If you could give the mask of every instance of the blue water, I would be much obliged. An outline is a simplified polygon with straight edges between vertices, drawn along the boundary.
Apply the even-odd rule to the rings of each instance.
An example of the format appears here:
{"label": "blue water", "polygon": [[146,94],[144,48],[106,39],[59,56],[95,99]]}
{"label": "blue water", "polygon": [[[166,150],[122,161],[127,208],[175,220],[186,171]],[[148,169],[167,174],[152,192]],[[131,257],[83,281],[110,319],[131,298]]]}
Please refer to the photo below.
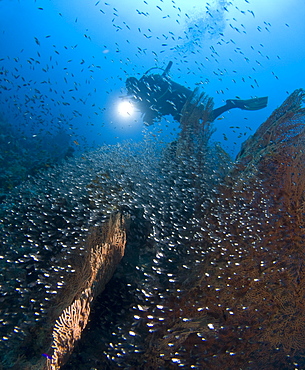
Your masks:
{"label": "blue water", "polygon": [[[245,99],[258,96],[269,96],[269,106],[261,111],[253,112],[235,110],[225,114],[215,122],[217,130],[213,138],[221,143],[233,158],[239,150],[242,143],[294,89],[304,86],[303,66],[305,51],[303,47],[305,7],[302,0],[284,1],[250,1],[240,0],[232,2],[223,0],[209,1],[144,1],[140,0],[124,1],[69,1],[65,0],[37,1],[1,0],[0,5],[1,60],[0,65],[0,112],[3,119],[23,132],[35,135],[40,132],[52,132],[60,127],[68,132],[77,151],[89,150],[105,143],[112,144],[127,140],[141,141],[147,133],[139,113],[125,119],[117,113],[118,98],[125,94],[124,84],[127,77],[132,76],[139,77],[148,69],[154,66],[164,68],[171,59],[174,63],[170,75],[173,80],[192,89],[198,84],[202,85],[207,93],[214,98],[216,108],[227,99],[238,96]],[[180,126],[169,117],[147,131],[160,135],[160,140],[171,141],[177,134]]]}

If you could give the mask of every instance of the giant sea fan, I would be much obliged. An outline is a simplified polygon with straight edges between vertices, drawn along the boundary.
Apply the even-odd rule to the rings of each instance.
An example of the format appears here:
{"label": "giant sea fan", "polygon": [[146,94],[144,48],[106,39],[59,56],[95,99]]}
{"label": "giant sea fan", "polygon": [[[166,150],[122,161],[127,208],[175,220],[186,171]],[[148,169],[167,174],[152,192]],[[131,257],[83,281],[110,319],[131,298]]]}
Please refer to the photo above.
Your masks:
{"label": "giant sea fan", "polygon": [[[59,367],[66,353],[70,353],[77,338],[70,338],[70,344],[56,352],[51,349],[53,327],[64,311],[72,307],[82,307],[88,309],[88,303],[79,300],[83,292],[93,285],[87,295],[90,302],[96,294],[98,280],[104,286],[111,276],[118,261],[117,254],[111,255],[115,248],[111,248],[108,258],[103,256],[111,238],[111,233],[118,234],[116,230],[121,230],[125,233],[125,222],[122,220],[122,227],[113,227],[113,231],[105,233],[110,215],[116,213],[123,207],[139,201],[146,190],[139,190],[143,178],[149,179],[144,165],[139,170],[136,158],[142,150],[149,151],[150,146],[130,145],[103,148],[101,150],[78,159],[72,159],[64,164],[40,173],[14,189],[3,204],[0,233],[1,246],[0,263],[1,268],[0,303],[1,320],[0,325],[0,355],[1,363],[4,368],[30,369],[33,364],[39,368],[40,364],[47,361],[41,356],[45,351],[50,358],[53,352],[58,354],[51,363]],[[155,163],[154,156],[158,156],[157,151],[151,152],[146,164],[151,160]],[[88,312],[82,312],[83,322],[87,321]],[[122,236],[121,249],[123,255],[125,242]],[[98,267],[88,268],[88,262],[93,263]],[[130,170],[135,175],[130,178]],[[93,238],[94,232],[98,237]],[[60,342],[57,336],[56,341]]]}
{"label": "giant sea fan", "polygon": [[[189,264],[189,276],[179,287],[179,292],[169,298],[164,323],[154,336],[154,344],[148,346],[147,354],[149,361],[158,357],[157,367],[174,368],[178,365],[187,367],[216,369],[220,368],[265,369],[292,368],[305,365],[302,360],[305,349],[304,321],[305,317],[304,219],[305,163],[304,145],[305,141],[304,90],[296,90],[271,116],[245,144],[235,164],[217,190],[216,196],[196,216],[200,219],[202,242],[198,243],[194,239],[190,248],[193,254],[193,265]],[[202,254],[200,262],[197,257]]]}

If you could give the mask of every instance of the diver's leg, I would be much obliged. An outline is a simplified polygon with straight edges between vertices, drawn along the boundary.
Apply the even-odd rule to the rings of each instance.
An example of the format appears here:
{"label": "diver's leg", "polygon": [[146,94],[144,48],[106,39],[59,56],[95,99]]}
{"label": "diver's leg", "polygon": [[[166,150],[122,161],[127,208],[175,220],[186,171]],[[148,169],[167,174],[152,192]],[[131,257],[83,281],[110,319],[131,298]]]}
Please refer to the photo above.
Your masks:
{"label": "diver's leg", "polygon": [[224,105],[213,110],[210,115],[209,120],[210,121],[212,122],[213,121],[222,114],[227,111],[233,108],[237,108],[237,106],[233,104],[231,100],[227,100],[225,105]]}
{"label": "diver's leg", "polygon": [[214,121],[217,117],[226,111],[227,111],[233,108],[238,108],[244,110],[258,110],[266,107],[268,102],[268,97],[263,97],[259,98],[256,98],[244,100],[238,99],[231,99],[227,100],[225,105],[215,109],[211,112],[210,119],[210,121]]}

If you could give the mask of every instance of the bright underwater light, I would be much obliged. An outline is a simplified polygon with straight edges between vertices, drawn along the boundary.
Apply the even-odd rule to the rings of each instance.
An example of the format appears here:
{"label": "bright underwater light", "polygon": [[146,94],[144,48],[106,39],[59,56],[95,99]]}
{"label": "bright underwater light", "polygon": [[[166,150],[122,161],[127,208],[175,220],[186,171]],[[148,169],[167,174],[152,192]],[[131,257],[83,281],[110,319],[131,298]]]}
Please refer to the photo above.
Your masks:
{"label": "bright underwater light", "polygon": [[123,101],[119,103],[118,107],[118,111],[121,116],[126,117],[130,116],[134,113],[135,109],[134,105],[129,101],[127,100],[123,100]]}

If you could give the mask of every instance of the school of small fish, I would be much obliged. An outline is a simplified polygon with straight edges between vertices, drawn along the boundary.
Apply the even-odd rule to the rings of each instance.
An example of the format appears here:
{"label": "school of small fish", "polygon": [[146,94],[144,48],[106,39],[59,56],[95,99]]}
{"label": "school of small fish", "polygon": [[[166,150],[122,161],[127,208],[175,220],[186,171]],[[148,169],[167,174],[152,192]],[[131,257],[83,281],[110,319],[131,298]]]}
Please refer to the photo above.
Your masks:
{"label": "school of small fish", "polygon": [[[34,35],[30,44],[20,50],[17,56],[9,55],[0,57],[0,106],[4,116],[10,111],[9,118],[17,123],[21,130],[31,128],[34,134],[49,129],[65,128],[74,140],[87,144],[88,136],[82,132],[84,128],[99,137],[99,143],[105,143],[103,132],[113,108],[108,105],[109,97],[124,91],[124,80],[131,75],[140,76],[148,67],[155,66],[161,67],[167,64],[169,58],[173,59],[175,64],[173,71],[183,84],[215,85],[216,89],[212,93],[227,98],[230,90],[235,90],[234,84],[251,87],[253,97],[259,93],[258,71],[266,68],[266,64],[275,64],[280,57],[276,55],[269,56],[263,45],[264,36],[272,32],[272,24],[267,21],[257,24],[257,40],[252,38],[254,44],[240,47],[241,37],[247,38],[247,22],[254,22],[256,15],[251,9],[251,2],[243,0],[236,5],[232,2],[223,0],[212,3],[207,2],[196,8],[196,12],[185,13],[183,3],[171,0],[170,5],[161,0],[155,4],[145,1],[139,1],[139,8],[131,9],[128,18],[124,10],[117,1],[107,2],[97,2],[89,4],[90,10],[98,14],[109,36],[105,37],[102,30],[98,40],[94,30],[80,25],[82,13],[73,20],[77,32],[83,33],[79,37],[79,43],[62,43],[70,39],[65,37],[61,40],[51,32],[46,34]],[[59,11],[57,15],[57,23],[64,20],[71,22],[69,12]],[[86,49],[91,47],[93,43],[98,44],[99,55],[89,55]],[[48,6],[37,6],[35,16],[39,17],[45,12],[51,11]],[[164,28],[154,29],[148,24],[155,19],[164,23]],[[239,133],[240,137],[250,133],[244,128]],[[272,78],[279,79],[277,72],[272,70]],[[109,75],[109,69],[117,68],[115,74]],[[173,23],[178,32],[173,32],[170,28]],[[241,70],[247,70],[251,74],[245,75]],[[126,22],[132,16],[132,22]],[[235,16],[229,16],[233,11]],[[288,24],[282,27],[290,28]],[[232,36],[236,33],[236,39]]]}
{"label": "school of small fish", "polygon": [[[218,180],[212,153],[204,174],[196,173],[197,159],[189,156],[183,163],[172,163],[171,147],[163,144],[162,131],[171,123],[165,120],[140,144],[120,144],[121,125],[113,115],[113,101],[120,95],[125,94],[124,84],[127,77],[134,76],[139,77],[150,67],[165,67],[170,59],[174,61],[173,79],[184,85],[202,85],[224,100],[235,90],[235,86],[245,86],[253,98],[260,94],[259,72],[271,65],[275,66],[270,77],[279,80],[275,65],[281,58],[273,52],[270,56],[262,41],[272,32],[272,24],[267,21],[258,24],[250,0],[240,0],[237,7],[233,1],[219,0],[214,3],[204,2],[194,10],[185,11],[184,0],[138,1],[137,7],[130,6],[128,14],[125,8],[127,3],[118,0],[105,2],[93,0],[85,2],[101,25],[100,35],[91,24],[84,24],[82,11],[72,20],[68,9],[63,6],[56,14],[56,23],[65,22],[79,33],[79,43],[71,42],[65,35],[59,36],[54,28],[47,33],[33,35],[16,56],[0,54],[0,115],[3,122],[10,120],[25,139],[30,132],[31,140],[56,140],[55,131],[64,130],[71,138],[71,145],[80,155],[59,166],[38,173],[12,190],[1,206],[0,303],[0,353],[8,352],[6,358],[1,360],[4,368],[27,354],[21,343],[32,334],[33,328],[43,325],[50,303],[65,284],[65,277],[73,272],[69,265],[65,266],[65,254],[82,253],[82,244],[91,226],[101,224],[110,213],[124,206],[134,214],[141,213],[145,221],[150,223],[148,239],[157,245],[153,255],[142,256],[134,263],[137,286],[124,286],[124,291],[136,295],[127,316],[132,320],[124,322],[126,311],[119,309],[117,324],[110,311],[102,320],[109,320],[113,327],[112,338],[105,338],[105,356],[115,367],[124,368],[125,355],[129,351],[137,355],[142,349],[141,337],[137,330],[141,315],[149,304],[155,304],[155,315],[146,329],[152,334],[166,307],[162,307],[162,296],[173,292],[179,269],[186,271],[191,268],[186,247],[191,237],[200,238],[197,228],[198,220],[192,217],[196,197],[207,195],[207,183]],[[252,131],[251,124],[231,122],[227,125],[237,139],[243,139]],[[257,38],[252,45],[241,46],[240,42],[248,37],[247,22],[255,25]],[[41,17],[50,10],[51,4],[33,0],[35,17]],[[110,127],[118,145],[108,145],[104,132]],[[230,120],[223,114],[215,123],[224,125]],[[184,265],[179,267],[180,253],[184,254]],[[173,364],[180,362],[178,354],[173,360]],[[140,240],[145,237],[140,233],[134,232]],[[97,139],[95,143],[90,142],[93,134]],[[42,352],[38,356],[51,357],[46,353]],[[289,24],[283,24],[283,29],[289,29]],[[97,151],[82,153],[100,147]],[[174,131],[172,142],[177,138]]]}

